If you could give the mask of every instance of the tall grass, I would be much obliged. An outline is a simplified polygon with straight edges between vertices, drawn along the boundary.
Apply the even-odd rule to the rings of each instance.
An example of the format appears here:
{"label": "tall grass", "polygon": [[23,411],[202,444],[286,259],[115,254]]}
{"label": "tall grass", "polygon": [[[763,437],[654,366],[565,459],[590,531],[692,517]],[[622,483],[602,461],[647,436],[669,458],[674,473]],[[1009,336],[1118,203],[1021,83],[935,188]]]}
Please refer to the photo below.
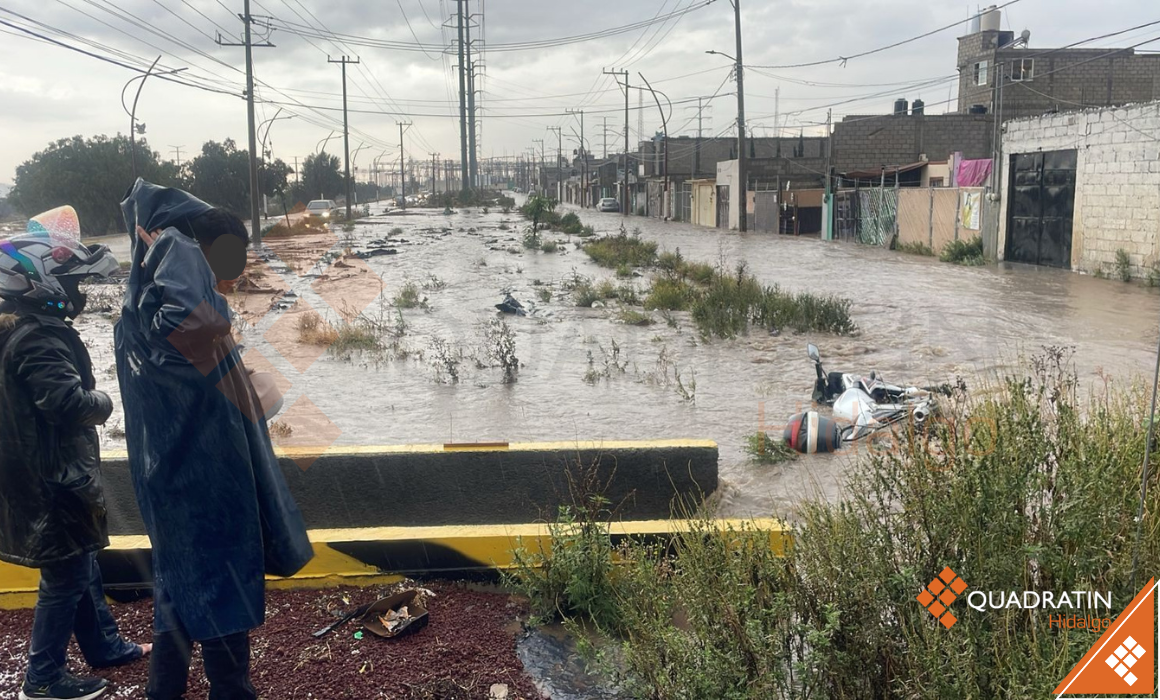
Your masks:
{"label": "tall grass", "polygon": [[[596,569],[587,589],[576,582],[556,590],[596,590],[615,601],[615,609],[590,615],[624,653],[632,698],[1046,698],[1097,639],[1099,631],[1052,627],[1050,617],[1071,614],[1115,617],[1160,563],[1160,524],[1154,507],[1146,511],[1136,589],[1129,585],[1145,437],[1146,396],[1141,389],[1097,386],[1083,400],[1067,353],[1052,347],[1020,370],[969,398],[960,395],[946,407],[946,418],[924,435],[902,432],[896,449],[874,451],[854,464],[841,501],[806,503],[784,557],[771,549],[769,535],[744,528],[719,531],[703,521],[665,547],[639,542],[620,545],[621,567]],[[959,622],[946,630],[913,598],[947,565],[977,591],[1106,591],[1112,593],[1112,611],[999,609],[973,610],[961,599],[950,605]],[[591,569],[554,560],[556,581],[584,578]],[[582,600],[559,600],[555,608],[566,615],[590,616]],[[590,527],[582,548],[612,547],[602,530]],[[1152,465],[1149,490],[1160,488],[1159,456]]]}
{"label": "tall grass", "polygon": [[940,261],[961,265],[970,266],[984,265],[985,261],[983,245],[981,238],[977,236],[969,240],[953,240],[945,246],[939,256]]}
{"label": "tall grass", "polygon": [[818,331],[840,334],[850,334],[856,331],[856,326],[849,314],[851,304],[849,300],[841,297],[816,295],[809,292],[792,293],[782,290],[778,285],[763,286],[740,264],[733,274],[719,273],[714,276],[704,293],[697,295],[691,305],[692,318],[703,337],[731,338],[746,332],[751,324],[772,331],[787,329],[797,332]]}
{"label": "tall grass", "polygon": [[658,245],[654,242],[645,240],[635,235],[630,235],[622,230],[619,234],[588,240],[583,245],[583,249],[596,264],[612,269],[616,269],[624,264],[633,267],[648,267],[654,264],[657,258]]}

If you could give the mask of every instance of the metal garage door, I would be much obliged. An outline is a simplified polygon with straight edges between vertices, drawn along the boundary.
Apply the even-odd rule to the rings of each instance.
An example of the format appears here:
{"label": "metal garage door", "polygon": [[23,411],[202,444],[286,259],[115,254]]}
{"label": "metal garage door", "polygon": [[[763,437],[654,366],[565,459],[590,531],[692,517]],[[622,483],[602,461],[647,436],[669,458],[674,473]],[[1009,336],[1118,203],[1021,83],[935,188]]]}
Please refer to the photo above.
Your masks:
{"label": "metal garage door", "polygon": [[1074,149],[1028,154],[1019,154],[1011,157],[1008,223],[1005,260],[1064,268],[1070,268],[1077,153]]}

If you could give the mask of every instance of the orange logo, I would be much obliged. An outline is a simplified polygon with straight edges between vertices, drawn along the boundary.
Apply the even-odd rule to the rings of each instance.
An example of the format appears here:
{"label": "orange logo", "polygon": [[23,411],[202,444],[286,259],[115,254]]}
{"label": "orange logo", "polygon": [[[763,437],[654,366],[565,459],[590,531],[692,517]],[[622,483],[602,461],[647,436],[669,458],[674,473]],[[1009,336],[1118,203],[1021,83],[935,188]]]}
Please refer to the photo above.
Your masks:
{"label": "orange logo", "polygon": [[922,591],[916,598],[943,626],[949,629],[957,622],[957,618],[947,609],[969,586],[949,567],[945,567]]}
{"label": "orange logo", "polygon": [[1134,599],[1053,692],[1058,696],[1077,694],[1108,694],[1127,695],[1150,694],[1155,691],[1156,654],[1155,637],[1156,609],[1155,604],[1156,586],[1154,578],[1137,595]]}

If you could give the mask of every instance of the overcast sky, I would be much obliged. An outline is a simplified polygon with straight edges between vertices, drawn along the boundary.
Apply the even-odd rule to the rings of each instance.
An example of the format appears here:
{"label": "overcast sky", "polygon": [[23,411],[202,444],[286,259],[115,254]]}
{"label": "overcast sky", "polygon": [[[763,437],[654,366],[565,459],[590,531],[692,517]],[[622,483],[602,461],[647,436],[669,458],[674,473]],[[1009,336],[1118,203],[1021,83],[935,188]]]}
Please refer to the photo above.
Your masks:
{"label": "overcast sky", "polygon": [[[563,127],[566,150],[579,121],[563,111],[583,107],[589,148],[602,153],[606,118],[611,143],[623,138],[623,94],[602,68],[626,68],[635,87],[641,73],[673,102],[670,133],[695,134],[697,97],[706,97],[703,126],[706,137],[726,132],[737,115],[728,59],[704,51],[735,52],[732,10],[728,0],[719,0],[674,20],[591,41],[519,51],[490,51],[483,54],[481,158],[523,152],[540,138],[554,151],[557,137],[547,127]],[[926,100],[929,113],[954,109],[956,41],[974,4],[933,0],[880,0],[870,3],[835,0],[743,0],[744,63],[754,66],[772,66],[828,59],[883,46],[963,19],[958,27],[845,65],[747,70],[746,114],[757,135],[771,134],[776,110],[790,133],[824,122],[830,104],[836,116],[887,112],[895,97]],[[366,143],[356,162],[360,169],[397,160],[399,119],[415,123],[404,139],[408,156],[456,158],[459,153],[455,64],[437,50],[401,51],[303,37],[279,28],[268,37],[277,47],[254,50],[259,97],[258,120],[275,116],[281,102],[294,118],[274,123],[270,136],[274,155],[290,162],[311,153],[341,122],[340,67],[326,62],[343,54],[360,57],[361,65],[348,67],[352,151]],[[35,21],[147,62],[164,52],[163,66],[188,68],[183,77],[240,95],[244,82],[243,49],[217,46],[212,39],[219,31],[240,32],[239,0],[0,0],[0,19],[31,27]],[[134,72],[42,42],[19,37],[0,25],[0,105],[0,183],[13,181],[15,167],[56,138],[127,132],[129,119],[120,105],[122,87]],[[471,0],[487,45],[555,40],[644,22],[705,0]],[[456,4],[450,0],[254,0],[253,13],[326,32],[397,42],[448,45],[454,34],[440,27]],[[151,146],[171,159],[178,145],[184,161],[205,141],[232,138],[245,148],[246,111],[243,99],[150,79],[137,109]],[[1003,11],[1002,29],[1031,30],[1031,47],[1053,47],[1160,19],[1156,0],[1020,0]],[[1160,34],[1155,26],[1086,46],[1125,46]],[[659,131],[661,121],[651,96],[646,96],[642,133]],[[636,145],[638,91],[632,90],[630,128]],[[326,149],[341,154],[341,130]]]}

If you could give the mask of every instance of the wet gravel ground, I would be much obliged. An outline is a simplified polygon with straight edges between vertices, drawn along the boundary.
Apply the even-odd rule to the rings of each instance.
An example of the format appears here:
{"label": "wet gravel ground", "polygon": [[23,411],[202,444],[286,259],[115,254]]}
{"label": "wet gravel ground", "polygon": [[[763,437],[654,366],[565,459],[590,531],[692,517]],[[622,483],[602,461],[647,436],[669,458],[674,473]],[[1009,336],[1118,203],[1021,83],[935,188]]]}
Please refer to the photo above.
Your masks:
{"label": "wet gravel ground", "polygon": [[[407,700],[488,698],[494,684],[505,684],[509,700],[541,698],[515,650],[522,604],[507,595],[483,591],[457,583],[437,582],[422,586],[436,594],[426,600],[430,615],[428,627],[410,636],[388,641],[365,632],[356,639],[359,627],[354,621],[318,640],[312,634],[352,607],[367,603],[392,592],[381,588],[342,588],[319,591],[268,591],[266,624],[251,634],[252,655],[251,674],[262,699],[366,700],[380,698]],[[32,620],[32,610],[0,611],[0,700],[16,699],[25,669],[28,638]],[[121,668],[100,672],[114,684],[107,698],[143,698],[149,663],[143,660]],[[152,615],[151,600],[114,605],[113,611],[124,635],[137,642],[148,641]],[[195,651],[187,700],[205,700],[209,696],[199,654]],[[70,667],[74,673],[91,674],[74,643],[70,653]]]}

